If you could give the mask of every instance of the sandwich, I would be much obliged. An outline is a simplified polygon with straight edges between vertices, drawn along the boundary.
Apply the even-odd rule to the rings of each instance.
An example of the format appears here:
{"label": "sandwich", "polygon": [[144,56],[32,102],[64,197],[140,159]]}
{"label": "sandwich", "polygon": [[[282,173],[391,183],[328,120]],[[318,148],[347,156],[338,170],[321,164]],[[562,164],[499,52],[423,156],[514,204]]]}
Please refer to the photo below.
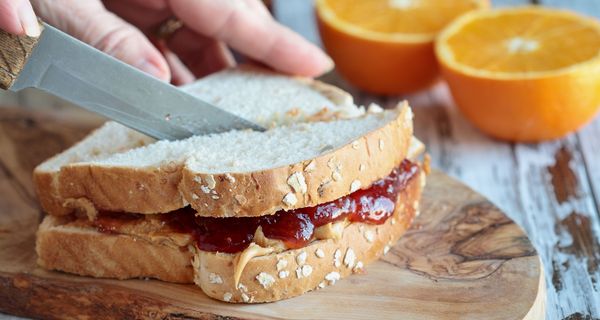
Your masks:
{"label": "sandwich", "polygon": [[362,273],[367,264],[386,254],[418,214],[421,191],[424,186],[427,166],[418,161],[425,147],[413,137],[411,108],[404,102],[389,111],[373,104],[367,108],[356,106],[350,95],[335,87],[310,79],[286,76],[253,67],[239,67],[214,74],[185,87],[187,91],[228,111],[269,128],[264,132],[242,130],[189,138],[178,141],[158,141],[113,122],[108,122],[72,147],[39,165],[34,172],[34,186],[41,205],[46,214],[38,229],[36,242],[37,262],[43,268],[92,277],[121,279],[148,278],[177,283],[195,283],[209,297],[231,303],[257,303],[277,301],[329,286],[354,273]]}

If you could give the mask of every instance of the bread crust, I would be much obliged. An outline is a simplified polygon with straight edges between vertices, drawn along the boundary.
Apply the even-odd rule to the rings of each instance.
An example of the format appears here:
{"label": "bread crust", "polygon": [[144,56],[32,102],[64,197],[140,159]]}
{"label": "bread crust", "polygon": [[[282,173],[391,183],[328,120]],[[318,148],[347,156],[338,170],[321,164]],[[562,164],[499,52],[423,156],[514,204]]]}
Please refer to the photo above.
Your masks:
{"label": "bread crust", "polygon": [[316,91],[320,93],[335,104],[339,106],[349,106],[354,105],[354,101],[352,96],[347,92],[337,87],[327,83],[309,78],[300,77],[296,77],[297,80],[305,83]]}
{"label": "bread crust", "polygon": [[[154,278],[169,282],[190,283],[195,282],[208,296],[220,300],[235,303],[254,303],[274,301],[293,297],[318,288],[321,283],[325,286],[332,285],[336,281],[326,280],[327,275],[337,272],[340,278],[363,271],[357,265],[359,260],[364,266],[384,254],[408,228],[418,213],[418,205],[425,178],[424,172],[420,170],[419,175],[410,180],[406,189],[400,193],[394,215],[382,225],[354,223],[347,226],[340,240],[316,240],[306,247],[251,259],[244,269],[240,282],[243,286],[236,288],[233,282],[234,262],[236,255],[201,251],[181,241],[173,241],[177,237],[172,235],[159,241],[153,241],[151,234],[111,234],[101,233],[92,228],[83,228],[67,224],[64,218],[46,216],[39,229],[36,245],[39,265],[45,268],[88,276],[119,279],[138,278]],[[273,284],[266,289],[257,279],[257,275],[263,272],[274,278]],[[356,257],[352,264],[345,260],[350,248]],[[305,261],[299,265],[298,256],[303,252],[307,253]],[[280,260],[288,261],[286,267],[278,270],[277,265]],[[335,251],[340,251],[339,266],[335,264]],[[279,271],[289,272],[286,278],[280,278]],[[324,252],[321,258],[316,255],[317,248]],[[304,266],[310,266],[311,272],[303,271]],[[297,269],[303,277],[297,278]],[[337,277],[329,276],[331,280]]]}
{"label": "bread crust", "polygon": [[179,191],[178,186],[182,179],[183,165],[174,163],[164,166],[134,169],[125,167],[106,167],[87,164],[75,164],[62,167],[58,179],[58,193],[63,200],[63,206],[71,199],[89,199],[95,206],[99,210],[119,212],[128,212],[148,214],[167,213],[186,206],[187,204]]}
{"label": "bread crust", "polygon": [[[196,196],[209,199],[208,204],[212,204],[214,199],[213,195],[205,196],[201,193],[194,196],[199,190],[195,190],[191,171],[187,171],[192,181],[184,181],[184,163],[170,163],[164,166],[134,169],[125,167],[100,167],[87,164],[81,164],[76,162],[66,162],[59,170],[43,170],[44,164],[37,167],[33,175],[34,187],[44,211],[50,215],[61,216],[67,215],[77,210],[88,210],[88,207],[77,207],[82,203],[92,203],[97,210],[151,214],[166,213],[185,206],[192,200],[194,208],[206,216],[211,216],[204,205]],[[239,178],[240,183],[235,194],[227,194],[226,190],[221,191],[226,199],[244,199],[253,199],[256,195],[256,190],[249,189],[241,195],[236,192],[245,188],[262,187],[275,182],[268,190],[280,189],[274,195],[261,192],[266,201],[261,201],[261,206],[252,211],[249,204],[236,209],[236,205],[214,212],[214,216],[230,216],[237,210],[240,216],[254,216],[273,213],[283,207],[282,198],[283,191],[289,188],[286,181],[290,173],[301,168],[306,162],[280,168],[245,174]],[[316,80],[298,77],[297,80],[306,84],[323,95],[337,105],[352,105],[352,97],[343,90]],[[412,122],[408,121],[408,126],[397,132],[387,127],[382,134],[387,151],[382,154],[383,159],[393,153],[394,148],[401,147],[397,150],[406,150],[407,141],[412,134]],[[324,202],[332,197],[345,195],[351,183],[351,176],[356,176],[348,164],[344,169],[343,181],[325,192],[327,196],[307,199],[315,196],[315,188],[298,202],[298,206],[304,203],[319,203],[321,197]],[[372,176],[376,179],[392,169],[388,165],[361,173],[361,183],[369,184]],[[354,156],[346,146],[329,155],[336,156],[345,163],[353,161],[346,159],[346,154]],[[314,186],[318,178],[324,178],[327,174],[324,169],[319,169],[310,185]],[[116,150],[122,151],[135,147],[125,142],[123,146],[110,146]],[[370,150],[376,150],[376,141],[372,138],[368,140]],[[93,133],[77,144],[85,144],[95,134]],[[334,119],[345,115],[333,114]],[[374,166],[379,166],[378,161],[372,161]],[[391,125],[398,131],[397,125]],[[289,209],[297,206],[285,206]],[[328,161],[323,156],[321,161]],[[397,153],[393,159],[399,158]],[[246,197],[251,193],[253,197]]]}
{"label": "bread crust", "polygon": [[[412,136],[412,113],[407,104],[403,103],[399,107],[397,118],[378,129],[368,133],[355,141],[316,158],[285,166],[256,172],[209,174],[195,172],[182,163],[173,162],[160,166],[134,169],[116,166],[96,166],[92,164],[80,163],[62,166],[57,178],[57,195],[49,194],[41,184],[38,190],[43,199],[52,206],[45,206],[49,214],[60,215],[70,212],[55,208],[69,204],[82,203],[80,199],[87,199],[99,210],[153,214],[170,212],[190,204],[201,216],[224,217],[236,216],[240,217],[272,214],[282,209],[286,210],[316,205],[334,200],[350,193],[357,185],[366,186],[388,174],[407,154]],[[295,173],[301,175],[302,185],[295,184],[291,177]],[[34,181],[41,181],[41,176]]]}
{"label": "bread crust", "polygon": [[189,283],[193,281],[193,269],[191,265],[192,255],[186,246],[178,246],[172,241],[151,241],[147,238],[128,235],[122,235],[101,233],[92,228],[71,227],[67,225],[62,217],[46,216],[38,229],[36,240],[37,264],[46,269],[57,270],[91,277],[124,279],[135,278],[153,278],[165,281],[179,283]]}
{"label": "bread crust", "polygon": [[288,210],[312,206],[332,201],[348,194],[360,187],[367,187],[373,182],[388,175],[407,155],[412,136],[412,114],[407,104],[403,103],[395,120],[380,128],[367,134],[340,148],[312,159],[281,167],[255,172],[237,173],[208,174],[196,172],[184,166],[180,190],[185,199],[201,216],[214,217],[234,217],[259,216],[273,214],[280,210]]}
{"label": "bread crust", "polygon": [[[358,262],[364,265],[377,259],[388,251],[406,231],[418,213],[420,196],[424,179],[424,173],[420,171],[419,176],[414,177],[404,191],[400,194],[393,217],[381,225],[353,223],[346,227],[340,240],[323,240],[315,241],[303,248],[253,258],[246,265],[240,279],[240,286],[235,287],[233,275],[236,255],[230,254],[199,251],[194,255],[195,282],[209,296],[215,299],[233,303],[259,303],[276,301],[297,296],[312,290],[331,285],[338,280],[354,273],[363,273],[363,268],[357,267]],[[280,260],[286,261],[286,267],[277,269]],[[221,279],[220,284],[210,280],[216,276]],[[321,259],[315,252],[320,249],[324,255]],[[264,277],[271,277],[275,282],[264,281]],[[283,278],[279,277],[281,271],[289,273]],[[306,260],[297,258],[306,252]],[[345,257],[352,255],[349,251],[355,256],[354,260]],[[336,260],[336,253],[339,249],[339,256]],[[263,275],[262,285],[260,279]],[[308,267],[311,271],[305,271]]]}
{"label": "bread crust", "polygon": [[[97,154],[122,152],[127,150],[145,145],[155,140],[133,130],[122,127],[123,131],[119,141],[105,149],[101,149],[94,145],[94,141],[110,133],[114,133],[114,127],[115,123],[107,122],[102,126],[94,130],[83,139],[68,149],[42,163],[35,168],[33,174],[33,186],[43,210],[46,212],[56,216],[64,216],[81,209],[88,210],[87,205],[80,206],[81,203],[87,204],[91,202],[87,198],[73,197],[66,198],[61,195],[60,188],[65,186],[61,184],[60,178],[62,166],[56,169],[49,169],[48,167],[55,168],[47,164],[58,161],[62,156],[64,165],[65,166],[73,162],[81,161],[83,157],[92,157]],[[87,154],[78,149],[90,147],[90,153]]]}
{"label": "bread crust", "polygon": [[34,190],[37,195],[38,199],[43,210],[48,213],[52,212],[53,215],[60,216],[66,215],[72,212],[73,209],[62,205],[65,201],[58,193],[57,187],[58,171],[48,171],[40,170],[38,166],[33,173],[33,184]]}

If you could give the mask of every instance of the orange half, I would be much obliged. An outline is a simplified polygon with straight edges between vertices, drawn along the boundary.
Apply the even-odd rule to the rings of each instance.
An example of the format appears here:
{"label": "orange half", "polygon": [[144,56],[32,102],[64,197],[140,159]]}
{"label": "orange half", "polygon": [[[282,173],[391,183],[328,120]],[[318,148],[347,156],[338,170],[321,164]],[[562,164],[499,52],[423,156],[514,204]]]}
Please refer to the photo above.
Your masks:
{"label": "orange half", "polygon": [[600,106],[600,22],[571,12],[537,7],[520,7],[511,9],[483,10],[469,13],[458,19],[442,32],[436,42],[436,54],[440,62],[443,74],[449,85],[455,101],[466,117],[484,132],[499,138],[517,141],[537,141],[557,138],[575,130],[591,120]]}
{"label": "orange half", "polygon": [[433,49],[433,42],[438,33],[455,18],[466,12],[489,6],[487,0],[360,0],[316,0],[318,26],[324,46],[335,62],[338,72],[353,84],[367,91],[383,94],[395,94],[412,92],[425,88],[435,81],[439,72]]}

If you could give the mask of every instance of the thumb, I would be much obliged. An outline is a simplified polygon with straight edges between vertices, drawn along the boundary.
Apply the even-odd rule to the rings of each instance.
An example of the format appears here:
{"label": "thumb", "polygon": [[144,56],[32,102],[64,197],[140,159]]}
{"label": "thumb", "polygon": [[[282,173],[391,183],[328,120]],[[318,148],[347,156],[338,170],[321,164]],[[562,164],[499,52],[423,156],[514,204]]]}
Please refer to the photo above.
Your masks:
{"label": "thumb", "polygon": [[29,36],[36,37],[40,35],[40,29],[35,14],[29,1],[27,0],[0,0],[0,29],[10,33],[20,35],[25,34]]}
{"label": "thumb", "polygon": [[162,80],[169,81],[171,76],[167,62],[160,52],[150,42],[141,31],[105,9],[99,0],[89,0],[85,1],[73,0],[34,0],[33,3],[39,15],[60,29],[106,53]]}

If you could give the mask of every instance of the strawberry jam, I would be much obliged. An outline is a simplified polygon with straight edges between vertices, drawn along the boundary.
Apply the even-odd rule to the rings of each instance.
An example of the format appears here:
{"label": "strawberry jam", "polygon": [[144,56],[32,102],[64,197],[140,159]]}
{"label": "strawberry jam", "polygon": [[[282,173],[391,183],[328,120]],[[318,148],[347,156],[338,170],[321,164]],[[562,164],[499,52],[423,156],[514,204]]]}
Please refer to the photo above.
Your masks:
{"label": "strawberry jam", "polygon": [[372,184],[369,188],[356,191],[348,195],[333,201],[312,207],[301,208],[288,211],[281,211],[271,216],[261,217],[260,223],[264,234],[267,238],[280,240],[284,242],[287,248],[292,249],[303,247],[312,239],[313,230],[328,223],[347,219],[351,222],[362,222],[372,224],[383,224],[394,213],[395,205],[399,192],[403,190],[412,177],[418,172],[418,166],[405,159],[399,167],[393,170],[390,175]]}
{"label": "strawberry jam", "polygon": [[[393,215],[397,199],[401,191],[406,188],[408,182],[419,172],[419,166],[405,159],[399,167],[394,169],[388,176],[372,184],[369,188],[356,191],[348,195],[333,201],[312,207],[302,208],[286,211],[282,210],[272,215],[259,217],[242,217],[220,218],[196,217],[194,210],[189,207],[177,210],[167,214],[161,214],[158,218],[167,226],[178,232],[191,234],[198,248],[205,251],[232,253],[243,251],[253,240],[256,229],[261,225],[263,233],[267,238],[281,240],[289,250],[306,246],[312,239],[315,229],[328,223],[347,219],[351,222],[359,222],[371,224],[382,224]],[[101,214],[94,224],[99,231],[115,233],[114,216]],[[124,224],[132,219],[132,215],[127,215]],[[143,219],[143,215],[136,215]]]}

